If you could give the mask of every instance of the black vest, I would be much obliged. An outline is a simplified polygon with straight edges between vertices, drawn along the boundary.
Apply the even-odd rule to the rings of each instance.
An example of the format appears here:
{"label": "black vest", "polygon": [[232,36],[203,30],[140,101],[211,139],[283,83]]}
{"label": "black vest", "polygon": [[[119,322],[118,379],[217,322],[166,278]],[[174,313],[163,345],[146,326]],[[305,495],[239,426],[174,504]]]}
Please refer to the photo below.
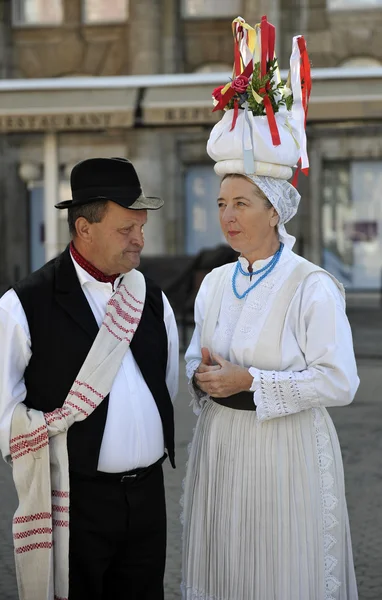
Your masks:
{"label": "black vest", "polygon": [[[25,372],[25,381],[27,392],[25,404],[30,407],[47,413],[61,407],[87,355],[98,332],[98,325],[79,283],[68,248],[62,254],[14,286],[27,318],[31,336],[32,356]],[[166,384],[167,351],[167,334],[163,319],[163,302],[161,290],[150,280],[146,280],[146,299],[140,323],[133,338],[130,348],[146,383],[154,398],[162,421],[165,443],[172,466],[174,466],[174,424],[173,407]],[[107,414],[109,397],[107,396],[88,418],[71,426],[68,432],[68,451],[70,470],[90,475],[96,474],[101,443]]]}

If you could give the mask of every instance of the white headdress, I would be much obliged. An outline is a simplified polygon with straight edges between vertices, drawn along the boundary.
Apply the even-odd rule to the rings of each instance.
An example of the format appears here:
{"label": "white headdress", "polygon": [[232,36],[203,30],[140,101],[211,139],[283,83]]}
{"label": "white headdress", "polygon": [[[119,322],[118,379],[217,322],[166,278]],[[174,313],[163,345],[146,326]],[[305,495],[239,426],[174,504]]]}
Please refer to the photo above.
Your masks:
{"label": "white headdress", "polygon": [[243,174],[250,178],[265,194],[280,215],[279,238],[291,247],[296,239],[287,234],[284,224],[296,214],[300,198],[299,194],[293,185],[286,181],[292,177],[293,167],[297,166],[307,173],[309,165],[307,153],[305,128],[308,102],[311,89],[310,67],[304,37],[298,36],[294,37],[287,84],[282,83],[275,53],[275,28],[263,17],[261,23],[252,28],[239,16],[233,23],[235,62],[232,82],[213,90],[214,110],[225,109],[224,117],[212,128],[206,150],[215,163],[215,172],[221,176],[231,173]]}

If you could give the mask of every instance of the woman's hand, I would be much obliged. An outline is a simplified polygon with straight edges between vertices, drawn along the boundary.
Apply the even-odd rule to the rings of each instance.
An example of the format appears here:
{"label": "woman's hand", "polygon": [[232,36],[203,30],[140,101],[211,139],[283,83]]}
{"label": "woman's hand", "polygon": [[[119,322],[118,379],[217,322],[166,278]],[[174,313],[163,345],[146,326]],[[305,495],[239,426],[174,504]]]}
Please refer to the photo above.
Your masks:
{"label": "woman's hand", "polygon": [[196,376],[201,373],[208,373],[213,371],[220,370],[220,365],[213,365],[210,353],[208,349],[204,347],[201,349],[202,355],[202,360],[197,368],[194,373],[193,380],[194,385],[198,388],[205,393],[208,393],[205,387],[202,383],[198,381]]}
{"label": "woman's hand", "polygon": [[202,348],[202,361],[199,366],[194,375],[196,385],[207,394],[213,397],[227,397],[242,391],[249,391],[253,381],[253,378],[247,369],[239,366],[227,361],[217,354],[211,356],[209,352],[206,348]]}

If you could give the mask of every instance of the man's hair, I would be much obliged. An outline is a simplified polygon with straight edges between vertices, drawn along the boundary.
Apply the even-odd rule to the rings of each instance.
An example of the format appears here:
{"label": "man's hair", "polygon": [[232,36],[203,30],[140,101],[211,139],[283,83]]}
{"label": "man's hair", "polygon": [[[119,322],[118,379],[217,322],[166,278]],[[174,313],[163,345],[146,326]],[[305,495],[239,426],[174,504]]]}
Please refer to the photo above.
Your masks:
{"label": "man's hair", "polygon": [[270,209],[274,207],[273,206],[272,204],[264,193],[250,178],[243,174],[237,173],[229,173],[224,175],[222,182],[226,179],[229,178],[240,178],[244,179],[248,181],[254,185],[256,189],[257,195],[261,197],[264,201],[266,208]]}
{"label": "man's hair", "polygon": [[82,217],[86,219],[89,223],[97,223],[101,222],[105,215],[107,210],[108,200],[98,200],[90,203],[77,206],[72,206],[68,208],[68,224],[70,233],[74,238],[76,235],[76,229],[75,224],[78,218]]}

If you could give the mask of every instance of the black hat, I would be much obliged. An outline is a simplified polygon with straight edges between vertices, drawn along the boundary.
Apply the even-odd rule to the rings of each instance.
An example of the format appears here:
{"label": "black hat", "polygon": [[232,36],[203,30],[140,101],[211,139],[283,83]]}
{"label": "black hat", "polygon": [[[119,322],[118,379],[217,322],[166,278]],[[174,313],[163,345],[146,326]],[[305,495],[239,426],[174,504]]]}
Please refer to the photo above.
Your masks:
{"label": "black hat", "polygon": [[76,164],[72,170],[70,179],[72,194],[72,200],[62,201],[55,205],[56,208],[61,209],[87,204],[99,200],[110,200],[125,208],[134,209],[146,209],[153,210],[161,208],[165,202],[157,197],[145,197],[138,176],[133,165],[127,158],[91,158]]}

